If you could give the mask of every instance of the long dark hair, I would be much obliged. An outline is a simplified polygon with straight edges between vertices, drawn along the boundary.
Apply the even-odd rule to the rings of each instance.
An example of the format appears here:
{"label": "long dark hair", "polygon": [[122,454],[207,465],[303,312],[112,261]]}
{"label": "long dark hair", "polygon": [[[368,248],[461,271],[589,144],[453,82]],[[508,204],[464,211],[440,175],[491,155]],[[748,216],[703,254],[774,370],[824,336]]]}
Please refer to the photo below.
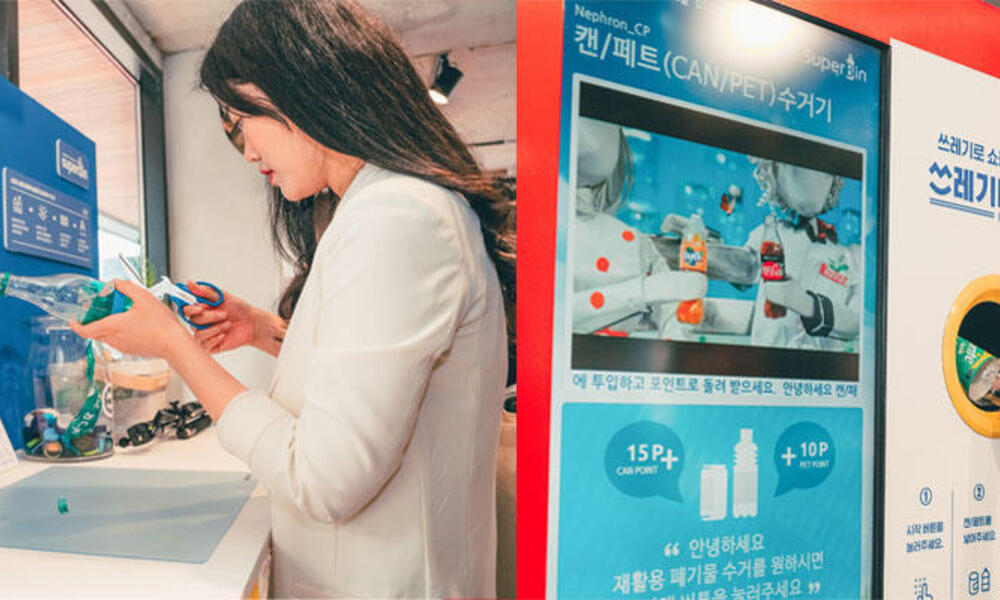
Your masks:
{"label": "long dark hair", "polygon": [[[201,85],[222,105],[244,114],[268,116],[287,124],[285,117],[321,145],[387,169],[427,180],[462,194],[479,217],[486,249],[496,269],[504,296],[510,341],[515,340],[515,204],[513,188],[499,179],[485,175],[453,127],[430,99],[426,87],[392,33],[383,24],[350,0],[244,0],[222,25],[200,68]],[[290,318],[312,264],[317,239],[330,218],[338,200],[329,190],[301,202],[289,202],[273,189],[271,205],[272,232],[276,249],[295,264],[295,276],[281,297],[279,315]],[[267,95],[273,106],[239,93],[234,86],[251,82]]]}

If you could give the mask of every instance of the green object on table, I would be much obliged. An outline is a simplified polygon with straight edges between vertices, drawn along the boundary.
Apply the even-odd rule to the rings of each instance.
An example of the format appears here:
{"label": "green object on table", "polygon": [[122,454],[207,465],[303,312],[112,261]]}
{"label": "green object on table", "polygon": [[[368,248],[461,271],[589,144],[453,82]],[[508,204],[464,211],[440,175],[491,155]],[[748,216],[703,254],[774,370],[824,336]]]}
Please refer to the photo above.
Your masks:
{"label": "green object on table", "polygon": [[60,514],[64,514],[68,512],[68,501],[64,498],[59,498],[57,505],[59,510]]}
{"label": "green object on table", "polygon": [[92,432],[96,424],[102,408],[101,397],[104,385],[95,379],[95,363],[94,344],[93,340],[88,340],[86,352],[86,375],[88,382],[88,393],[84,404],[68,426],[64,435],[66,445],[73,439]]}

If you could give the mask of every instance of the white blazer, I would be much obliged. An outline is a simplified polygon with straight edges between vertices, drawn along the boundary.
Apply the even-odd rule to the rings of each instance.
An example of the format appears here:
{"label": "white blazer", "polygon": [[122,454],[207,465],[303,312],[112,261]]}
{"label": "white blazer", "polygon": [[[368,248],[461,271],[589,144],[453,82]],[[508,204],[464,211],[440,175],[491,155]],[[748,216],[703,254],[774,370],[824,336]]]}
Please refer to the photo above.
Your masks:
{"label": "white blazer", "polygon": [[502,394],[506,376],[506,340],[503,304],[495,269],[485,252],[477,217],[462,197],[434,184],[367,165],[350,184],[317,248],[314,263],[289,326],[270,391],[247,391],[230,401],[218,423],[220,441],[227,450],[248,464],[253,475],[269,487],[272,509],[273,574],[275,594],[280,597],[491,597],[495,588],[495,477]]}

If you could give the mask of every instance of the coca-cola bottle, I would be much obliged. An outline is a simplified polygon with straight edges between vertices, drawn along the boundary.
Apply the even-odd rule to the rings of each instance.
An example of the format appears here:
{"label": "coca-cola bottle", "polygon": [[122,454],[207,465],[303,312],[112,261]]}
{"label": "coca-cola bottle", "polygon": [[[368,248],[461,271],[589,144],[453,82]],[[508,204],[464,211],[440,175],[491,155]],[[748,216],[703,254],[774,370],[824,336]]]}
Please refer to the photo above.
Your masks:
{"label": "coca-cola bottle", "polygon": [[[761,267],[761,276],[764,281],[784,281],[786,278],[785,274],[784,255],[782,244],[778,233],[777,222],[774,215],[768,215],[765,220],[763,238],[760,251]],[[766,318],[777,319],[785,316],[787,311],[784,306],[765,301],[764,310]]]}

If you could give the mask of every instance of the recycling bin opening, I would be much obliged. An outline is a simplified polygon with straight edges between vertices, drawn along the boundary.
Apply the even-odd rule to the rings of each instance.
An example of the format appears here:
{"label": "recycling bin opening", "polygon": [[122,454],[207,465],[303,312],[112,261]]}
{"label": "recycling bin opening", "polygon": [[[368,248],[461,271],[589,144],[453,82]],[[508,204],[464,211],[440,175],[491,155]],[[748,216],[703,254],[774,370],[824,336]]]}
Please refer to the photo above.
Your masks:
{"label": "recycling bin opening", "polygon": [[950,400],[963,421],[981,435],[995,438],[1000,437],[1000,276],[992,275],[976,279],[966,286],[953,303],[945,325],[942,349],[943,375]]}

